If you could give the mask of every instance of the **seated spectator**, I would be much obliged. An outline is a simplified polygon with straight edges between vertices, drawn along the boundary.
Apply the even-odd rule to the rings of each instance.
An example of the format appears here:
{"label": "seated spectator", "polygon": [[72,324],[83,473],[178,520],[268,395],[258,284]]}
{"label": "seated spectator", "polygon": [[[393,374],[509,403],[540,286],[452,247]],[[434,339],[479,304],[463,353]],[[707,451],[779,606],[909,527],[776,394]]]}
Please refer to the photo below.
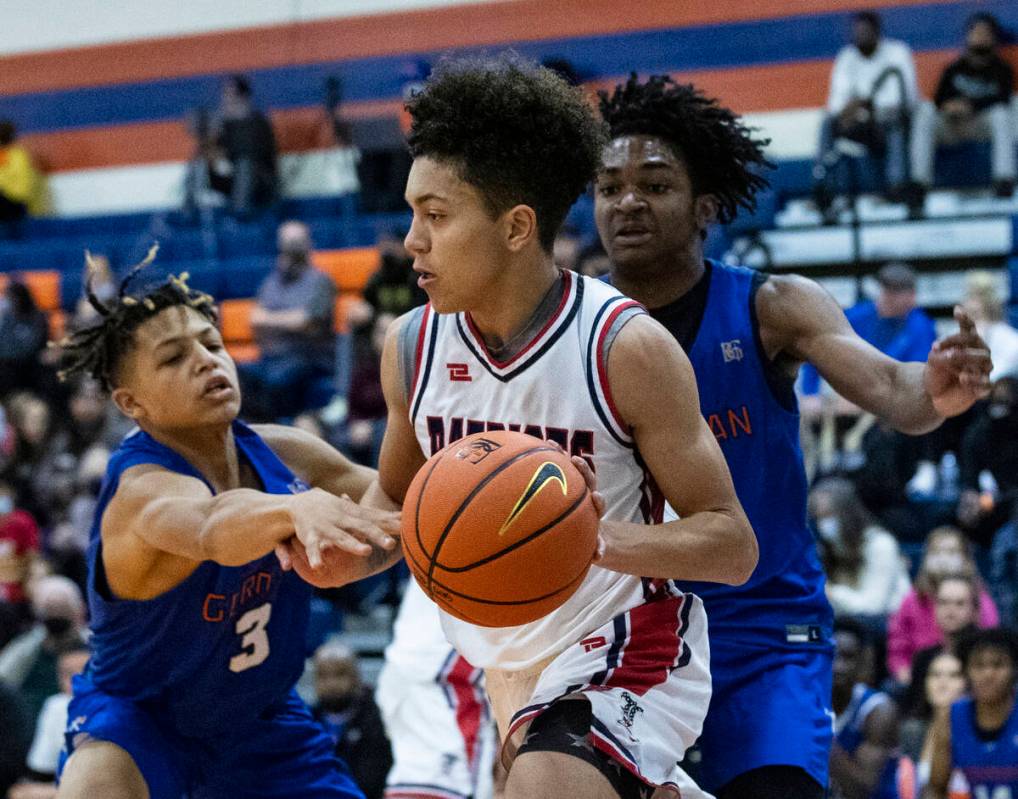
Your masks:
{"label": "seated spectator", "polygon": [[375,319],[372,334],[370,351],[358,351],[353,369],[348,393],[347,448],[355,461],[372,467],[376,466],[386,417],[386,405],[382,390],[380,364],[386,334],[395,317],[390,313],[381,313]]}
{"label": "seated spectator", "polygon": [[379,268],[368,280],[362,293],[364,301],[370,306],[371,315],[360,320],[358,327],[369,328],[378,314],[389,314],[398,317],[415,307],[427,303],[427,294],[418,285],[418,274],[412,270],[413,259],[409,257],[403,243],[405,236],[402,232],[380,235],[378,246],[380,259]]}
{"label": "seated spectator", "polygon": [[939,581],[935,597],[935,621],[941,640],[938,644],[919,651],[914,657],[911,670],[913,674],[926,671],[930,662],[943,652],[957,654],[958,643],[963,637],[977,628],[978,620],[978,589],[974,579],[961,575],[947,575]]}
{"label": "seated spectator", "polygon": [[192,213],[198,206],[202,190],[208,188],[227,197],[232,214],[241,217],[247,216],[254,210],[268,206],[275,202],[278,193],[277,148],[272,126],[266,115],[254,107],[250,82],[244,75],[233,75],[224,82],[218,112],[210,123],[196,125],[195,135],[198,140],[198,155],[189,165],[185,189],[185,212]]}
{"label": "seated spectator", "polygon": [[[845,311],[848,321],[859,336],[885,354],[899,361],[925,361],[936,338],[934,322],[925,311],[917,305],[915,272],[905,264],[889,263],[882,267],[876,274],[879,290],[875,300],[863,300]],[[820,382],[817,370],[808,363],[803,366],[800,388],[803,395],[814,396],[819,393]]]}
{"label": "seated spectator", "polygon": [[909,579],[896,541],[887,531],[879,527],[860,502],[851,483],[843,478],[828,478],[816,483],[809,496],[809,510],[819,536],[818,546],[827,577],[827,594],[836,614],[843,615],[883,617],[897,609],[909,589]]}
{"label": "seated spectator", "polygon": [[821,127],[819,153],[814,175],[818,182],[817,201],[822,211],[826,211],[831,199],[825,184],[829,167],[838,159],[833,146],[838,139],[849,139],[884,157],[885,179],[890,197],[903,195],[906,184],[906,134],[909,115],[918,95],[914,62],[911,51],[904,42],[882,37],[880,17],[875,13],[867,11],[854,14],[852,25],[852,43],[841,49],[834,61],[825,117]]}
{"label": "seated spectator", "polygon": [[311,243],[310,232],[304,223],[288,220],[279,227],[277,238],[279,252],[274,270],[264,281],[258,291],[257,304],[251,315],[251,323],[261,354],[257,362],[237,365],[243,383],[246,414],[254,419],[265,420],[294,416],[304,409],[303,396],[308,383],[316,379],[333,376],[335,368],[335,337],[333,323],[336,288],[331,278],[310,264]]}
{"label": "seated spectator", "polygon": [[1001,296],[998,282],[992,273],[978,270],[969,272],[966,276],[966,294],[962,306],[976,324],[977,331],[989,348],[994,365],[989,379],[994,380],[1011,373],[1018,374],[1018,331],[1005,320],[1005,298]]}
{"label": "seated spectator", "polygon": [[993,627],[999,623],[997,608],[989,594],[979,581],[976,566],[969,546],[961,531],[950,527],[943,527],[932,530],[927,538],[923,558],[912,589],[904,598],[897,612],[892,615],[888,623],[887,666],[893,678],[902,685],[911,682],[911,662],[919,651],[942,643],[943,639],[936,621],[935,598],[939,582],[948,575],[961,574],[975,581],[978,587],[978,624],[982,627]]}
{"label": "seated spectator", "polygon": [[1018,790],[1018,713],[1015,701],[1016,678],[1018,674],[1018,643],[1013,632],[1002,629],[981,630],[962,642],[959,652],[969,689],[968,697],[957,700],[945,711],[938,714],[931,728],[928,747],[932,755],[928,798],[939,799],[958,796],[987,797],[1012,797]]}
{"label": "seated spectator", "polygon": [[898,712],[894,701],[886,694],[871,687],[867,682],[871,676],[873,648],[865,627],[849,619],[836,620],[834,629],[835,651],[833,673],[832,708],[835,714],[835,735],[830,754],[830,780],[834,796],[858,799],[897,799],[896,779],[898,736]]}
{"label": "seated spectator", "polygon": [[40,355],[45,349],[49,333],[47,317],[37,306],[28,288],[15,280],[9,282],[0,301],[0,398],[17,389],[34,388],[40,384]]}
{"label": "seated spectator", "polygon": [[46,699],[60,690],[57,669],[59,654],[73,644],[82,644],[86,637],[84,601],[80,590],[74,582],[64,576],[46,576],[34,583],[31,590],[31,600],[35,624],[31,629],[11,641],[0,653],[0,681],[20,691],[28,706],[33,722],[38,716]]}
{"label": "seated spectator", "polygon": [[314,654],[315,690],[317,700],[312,709],[313,716],[323,725],[334,741],[336,754],[349,765],[354,778],[367,799],[381,799],[384,793],[386,777],[392,763],[391,749],[381,717],[370,688],[363,683],[355,654],[346,646],[336,643],[325,643]]}
{"label": "seated spectator", "polygon": [[27,215],[40,215],[46,212],[46,198],[45,185],[42,175],[38,172],[28,151],[23,145],[16,143],[17,133],[14,123],[9,120],[0,120],[0,222],[13,221],[23,218]]}
{"label": "seated spectator", "polygon": [[26,602],[25,588],[30,572],[31,562],[39,553],[40,546],[38,525],[32,515],[16,507],[14,493],[10,485],[0,480],[0,601],[16,605],[20,605]]}
{"label": "seated spectator", "polygon": [[900,746],[903,762],[906,758],[912,765],[913,778],[910,795],[918,798],[929,778],[930,752],[925,745],[928,731],[935,714],[942,712],[963,695],[966,687],[960,659],[952,653],[942,652],[924,664],[925,670],[916,670],[908,695],[908,716],[902,723],[900,733]]}
{"label": "seated spectator", "polygon": [[72,678],[83,672],[89,658],[89,649],[81,643],[73,643],[59,654],[57,667],[60,691],[46,699],[36,723],[34,736],[26,760],[29,777],[12,789],[9,799],[49,799],[56,796],[55,778],[61,751],[65,743],[64,734],[67,727],[67,710],[72,694]]}
{"label": "seated spectator", "polygon": [[1014,190],[1016,173],[1014,125],[1010,103],[1015,84],[1011,66],[997,52],[1000,39],[999,23],[992,15],[977,12],[969,18],[966,27],[964,54],[948,66],[940,77],[933,103],[925,102],[919,105],[913,122],[911,144],[911,165],[915,191],[909,200],[913,209],[921,209],[923,198],[933,182],[935,144],[990,139],[992,146],[991,168],[995,195],[1009,198]]}
{"label": "seated spectator", "polygon": [[[982,408],[964,435],[959,462],[962,491],[958,508],[958,519],[972,539],[985,546],[991,546],[997,530],[1010,520],[1015,518],[1015,508],[1018,501],[1018,375],[1009,375],[1000,378],[993,384],[988,402]],[[995,492],[983,491],[979,477],[985,472],[991,475],[996,487]]]}

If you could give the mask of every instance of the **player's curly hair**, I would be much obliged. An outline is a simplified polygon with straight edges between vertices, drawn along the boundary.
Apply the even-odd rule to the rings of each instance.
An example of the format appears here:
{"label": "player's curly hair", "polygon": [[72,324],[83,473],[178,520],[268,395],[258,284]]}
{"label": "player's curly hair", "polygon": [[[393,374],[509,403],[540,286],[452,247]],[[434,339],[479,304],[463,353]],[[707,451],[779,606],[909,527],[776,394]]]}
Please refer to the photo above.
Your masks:
{"label": "player's curly hair", "polygon": [[154,244],[145,259],[130,270],[120,283],[115,300],[108,304],[103,303],[93,291],[92,282],[96,269],[89,253],[86,253],[87,272],[85,291],[87,300],[100,317],[96,324],[75,331],[54,346],[61,349],[61,369],[57,374],[62,381],[79,374],[88,374],[108,392],[114,387],[118,368],[122,358],[133,344],[133,332],[144,322],[166,308],[182,305],[190,306],[214,323],[218,319],[212,296],[187,287],[187,272],[177,276],[170,275],[163,283],[137,293],[128,293],[128,289],[142,270],[154,260],[158,247]]}
{"label": "player's curly hair", "polygon": [[607,138],[605,129],[580,89],[571,86],[554,72],[508,52],[493,58],[472,58],[443,61],[436,67],[420,92],[410,98],[406,106],[413,122],[408,138],[410,153],[452,163],[462,178],[481,192],[493,217],[520,203],[535,209],[540,244],[550,252],[556,233],[569,209],[594,176]]}
{"label": "player's curly hair", "polygon": [[774,165],[764,157],[764,149],[771,140],[754,138],[753,133],[734,112],[719,105],[717,100],[706,96],[690,84],[677,84],[668,76],[654,75],[642,83],[633,72],[626,82],[615,87],[614,92],[599,91],[601,113],[609,127],[612,138],[628,135],[648,135],[658,137],[670,144],[687,168],[695,195],[711,194],[718,200],[718,220],[724,224],[734,219],[740,207],[752,212],[756,206],[755,193],[769,183],[759,172]]}

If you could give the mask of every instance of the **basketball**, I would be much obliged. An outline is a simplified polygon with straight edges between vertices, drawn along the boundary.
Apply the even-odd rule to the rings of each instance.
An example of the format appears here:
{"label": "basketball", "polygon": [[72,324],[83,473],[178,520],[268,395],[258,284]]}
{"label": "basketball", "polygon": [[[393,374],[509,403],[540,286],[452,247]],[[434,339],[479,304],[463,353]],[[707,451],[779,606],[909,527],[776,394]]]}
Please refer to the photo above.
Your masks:
{"label": "basketball", "polygon": [[402,547],[411,572],[426,593],[447,613],[468,622],[490,628],[526,624],[550,613],[568,599],[584,580],[597,546],[598,516],[583,477],[565,453],[548,442],[515,431],[492,431],[463,437],[432,456],[415,476],[405,498],[402,520]]}

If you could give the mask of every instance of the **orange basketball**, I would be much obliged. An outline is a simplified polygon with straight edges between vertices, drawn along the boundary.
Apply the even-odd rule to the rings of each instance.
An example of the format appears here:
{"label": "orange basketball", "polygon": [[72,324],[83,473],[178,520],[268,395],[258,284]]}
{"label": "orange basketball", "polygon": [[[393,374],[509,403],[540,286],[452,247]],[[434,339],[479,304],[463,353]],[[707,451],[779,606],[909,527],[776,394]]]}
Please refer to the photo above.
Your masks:
{"label": "orange basketball", "polygon": [[529,623],[549,613],[568,599],[585,578],[597,546],[598,516],[583,478],[566,454],[550,443],[518,432],[494,431],[470,435],[453,443],[430,458],[415,477],[408,490],[402,516],[402,546],[409,568],[422,589],[444,610],[462,620],[486,627],[503,627]]}

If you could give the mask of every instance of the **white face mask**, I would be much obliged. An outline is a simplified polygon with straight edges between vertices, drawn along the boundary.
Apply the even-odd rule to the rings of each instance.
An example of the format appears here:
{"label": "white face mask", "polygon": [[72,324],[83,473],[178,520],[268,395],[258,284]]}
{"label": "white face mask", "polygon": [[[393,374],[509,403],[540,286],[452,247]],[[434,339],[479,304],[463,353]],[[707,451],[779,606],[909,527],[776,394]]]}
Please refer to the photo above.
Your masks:
{"label": "white face mask", "polygon": [[6,515],[12,512],[14,507],[13,499],[9,496],[3,495],[5,496],[0,496],[0,516]]}
{"label": "white face mask", "polygon": [[816,521],[816,528],[819,535],[823,540],[829,543],[834,543],[840,541],[840,522],[838,518],[834,517],[825,517]]}

